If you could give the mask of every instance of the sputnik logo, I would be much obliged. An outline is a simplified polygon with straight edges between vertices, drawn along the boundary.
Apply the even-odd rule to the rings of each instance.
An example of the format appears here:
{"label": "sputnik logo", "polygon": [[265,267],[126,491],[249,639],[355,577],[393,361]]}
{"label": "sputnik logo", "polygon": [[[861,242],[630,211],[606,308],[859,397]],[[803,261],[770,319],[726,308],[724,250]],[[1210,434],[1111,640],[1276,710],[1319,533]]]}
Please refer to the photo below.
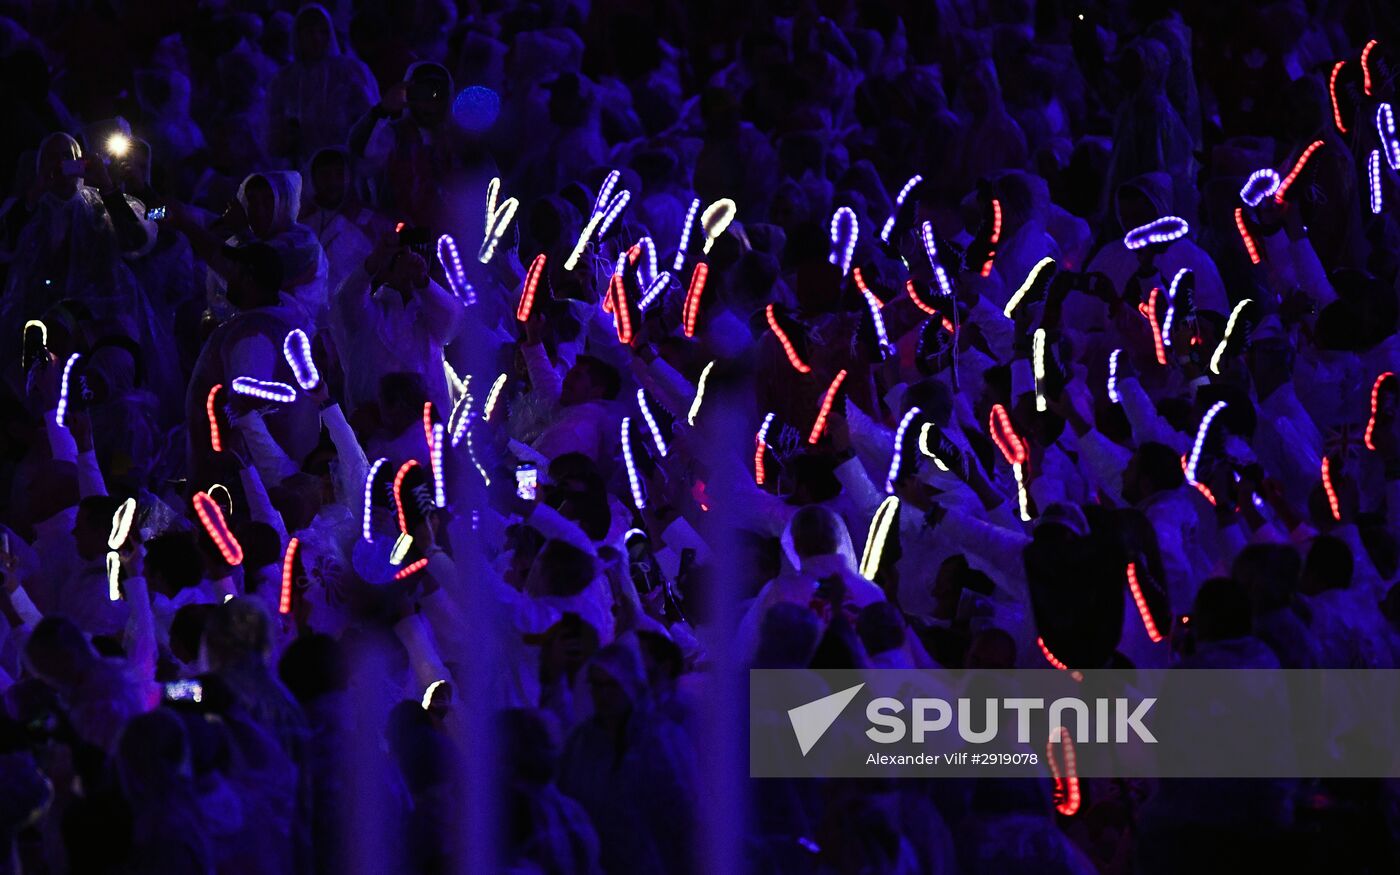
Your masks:
{"label": "sputnik logo", "polygon": [[839,717],[865,684],[861,683],[856,685],[791,709],[787,712],[803,756],[805,757]]}

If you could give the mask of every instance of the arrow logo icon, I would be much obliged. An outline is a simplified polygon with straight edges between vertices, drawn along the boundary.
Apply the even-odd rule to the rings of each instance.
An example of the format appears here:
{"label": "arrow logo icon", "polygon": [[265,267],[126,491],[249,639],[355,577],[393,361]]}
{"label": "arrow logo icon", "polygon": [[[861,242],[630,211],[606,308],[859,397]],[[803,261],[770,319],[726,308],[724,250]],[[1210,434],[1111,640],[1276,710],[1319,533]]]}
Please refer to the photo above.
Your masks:
{"label": "arrow logo icon", "polygon": [[865,684],[861,683],[789,710],[788,715],[803,756],[805,757],[815,744],[820,740]]}

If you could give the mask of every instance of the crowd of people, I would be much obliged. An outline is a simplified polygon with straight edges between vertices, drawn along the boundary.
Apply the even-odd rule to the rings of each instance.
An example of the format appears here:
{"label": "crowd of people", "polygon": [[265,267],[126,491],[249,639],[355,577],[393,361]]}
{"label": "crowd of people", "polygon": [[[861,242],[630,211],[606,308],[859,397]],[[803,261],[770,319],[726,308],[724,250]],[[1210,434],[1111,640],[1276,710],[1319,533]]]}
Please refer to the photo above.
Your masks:
{"label": "crowd of people", "polygon": [[1400,867],[1400,794],[1394,781],[1061,780],[718,780],[713,716],[745,668],[1400,668],[1400,258],[1400,151],[1391,104],[1400,92],[1400,8],[1386,1],[1219,3],[1107,0],[635,3],[385,0],[117,3],[0,1],[0,164],[16,174],[0,213],[0,491],[0,873],[467,872],[721,873],[711,840],[727,822],[745,868],[779,873],[1383,872]]}

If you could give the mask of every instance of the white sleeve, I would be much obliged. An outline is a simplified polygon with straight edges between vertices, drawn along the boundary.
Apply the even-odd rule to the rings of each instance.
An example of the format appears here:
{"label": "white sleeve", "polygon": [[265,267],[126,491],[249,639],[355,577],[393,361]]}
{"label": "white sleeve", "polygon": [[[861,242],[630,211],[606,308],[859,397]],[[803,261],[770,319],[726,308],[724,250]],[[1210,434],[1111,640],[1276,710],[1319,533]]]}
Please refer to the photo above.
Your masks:
{"label": "white sleeve", "polygon": [[535,396],[551,403],[557,403],[562,393],[563,381],[554,367],[543,344],[523,344],[520,349],[526,365],[532,391]]}

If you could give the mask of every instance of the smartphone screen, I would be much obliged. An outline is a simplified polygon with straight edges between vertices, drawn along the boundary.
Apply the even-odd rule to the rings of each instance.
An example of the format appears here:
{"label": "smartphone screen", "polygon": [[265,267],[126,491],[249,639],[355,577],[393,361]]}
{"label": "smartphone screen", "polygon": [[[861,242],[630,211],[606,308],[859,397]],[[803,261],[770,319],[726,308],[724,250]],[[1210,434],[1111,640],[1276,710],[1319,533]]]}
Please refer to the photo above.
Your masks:
{"label": "smartphone screen", "polygon": [[521,464],[516,469],[516,493],[519,498],[530,501],[537,501],[538,489],[538,481],[537,468],[532,464]]}
{"label": "smartphone screen", "polygon": [[168,701],[184,701],[201,702],[203,694],[202,685],[198,680],[187,679],[169,682],[164,685],[164,698]]}

